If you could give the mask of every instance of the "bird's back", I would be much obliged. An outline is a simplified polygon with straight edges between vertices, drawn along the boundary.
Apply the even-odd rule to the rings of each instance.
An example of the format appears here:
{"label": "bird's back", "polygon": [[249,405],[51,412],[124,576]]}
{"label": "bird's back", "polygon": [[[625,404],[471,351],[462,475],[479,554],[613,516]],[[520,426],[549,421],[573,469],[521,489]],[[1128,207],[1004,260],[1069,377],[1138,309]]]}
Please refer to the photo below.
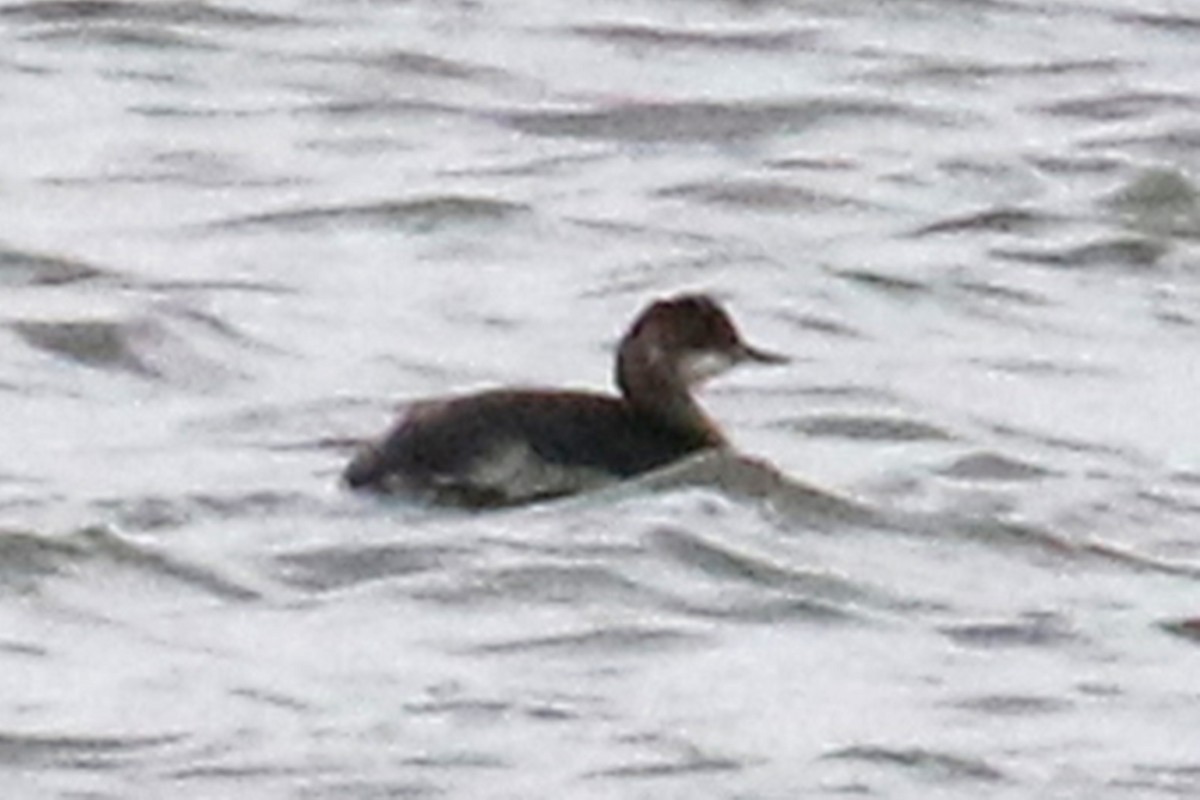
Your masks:
{"label": "bird's back", "polygon": [[436,500],[471,505],[500,505],[572,493],[636,475],[669,463],[707,445],[705,441],[685,433],[669,430],[638,414],[620,398],[583,392],[506,390],[414,404],[384,439],[360,452],[343,474],[348,485],[359,488],[432,494]]}

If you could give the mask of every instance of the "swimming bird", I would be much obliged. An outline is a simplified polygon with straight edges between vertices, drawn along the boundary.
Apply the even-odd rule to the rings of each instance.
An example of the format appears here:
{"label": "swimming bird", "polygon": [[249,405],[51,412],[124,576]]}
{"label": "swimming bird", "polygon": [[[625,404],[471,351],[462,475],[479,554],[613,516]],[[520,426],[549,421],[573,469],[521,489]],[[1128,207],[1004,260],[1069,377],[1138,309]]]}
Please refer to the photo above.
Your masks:
{"label": "swimming bird", "polygon": [[692,389],[742,363],[785,364],[787,357],[746,344],[726,311],[707,294],[684,294],[656,301],[642,311],[619,343],[614,376],[620,395],[558,390],[502,389],[414,403],[382,438],[363,447],[343,471],[344,484],[354,489],[419,496],[435,502],[474,507],[503,506],[566,495],[610,484],[669,464],[698,451],[726,446],[726,438],[693,397]]}

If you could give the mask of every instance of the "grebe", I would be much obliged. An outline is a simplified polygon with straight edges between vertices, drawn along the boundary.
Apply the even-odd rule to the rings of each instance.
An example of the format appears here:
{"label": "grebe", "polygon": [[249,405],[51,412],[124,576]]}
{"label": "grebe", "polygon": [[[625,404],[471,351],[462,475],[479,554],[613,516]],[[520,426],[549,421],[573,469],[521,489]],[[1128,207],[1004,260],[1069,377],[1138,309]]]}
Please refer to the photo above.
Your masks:
{"label": "grebe", "polygon": [[361,449],[342,474],[349,488],[420,495],[435,502],[477,507],[508,505],[570,494],[628,478],[668,464],[699,450],[724,446],[727,441],[692,396],[690,389],[742,362],[785,363],[787,358],[744,343],[727,312],[707,295],[689,294],[656,301],[641,313],[619,344],[615,375],[621,396],[571,391],[535,390],[500,390],[414,403],[384,438]]}

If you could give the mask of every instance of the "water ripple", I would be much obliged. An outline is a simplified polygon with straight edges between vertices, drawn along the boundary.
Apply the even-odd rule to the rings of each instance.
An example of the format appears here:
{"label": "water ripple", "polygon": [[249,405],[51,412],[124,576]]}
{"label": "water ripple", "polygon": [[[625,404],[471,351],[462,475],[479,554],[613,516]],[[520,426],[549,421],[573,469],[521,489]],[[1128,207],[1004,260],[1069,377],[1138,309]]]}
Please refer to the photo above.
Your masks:
{"label": "water ripple", "polygon": [[1055,475],[1055,472],[1032,463],[995,453],[985,452],[966,454],[939,470],[939,474],[961,480],[999,482],[1016,482],[1040,480]]}
{"label": "water ripple", "polygon": [[109,736],[58,734],[37,734],[0,731],[0,763],[17,768],[45,767],[49,766],[81,770],[112,769],[133,758],[154,755],[154,751],[179,743],[185,738],[181,736]]}
{"label": "water ripple", "polygon": [[88,579],[112,566],[127,567],[140,574],[160,578],[191,587],[225,600],[244,601],[257,599],[261,596],[258,591],[223,574],[218,570],[182,559],[141,543],[137,543],[106,527],[94,526],[58,538],[18,531],[0,531],[0,586],[24,593],[38,592],[50,579]]}
{"label": "water ripple", "polygon": [[432,232],[445,227],[507,221],[528,213],[529,206],[496,198],[459,195],[446,195],[412,199],[392,200],[346,205],[303,207],[230,218],[211,224],[218,228],[245,229],[272,228],[303,231],[350,224],[398,228],[421,232]]}
{"label": "water ripple", "polygon": [[864,205],[860,201],[778,181],[741,179],[687,183],[661,189],[656,192],[657,196],[667,198],[679,198],[711,205],[723,206],[750,211],[788,213],[799,211],[817,211],[832,208],[852,207]]}
{"label": "water ripple", "polygon": [[1023,208],[1000,207],[964,215],[957,215],[922,226],[913,232],[913,236],[926,236],[931,234],[993,232],[1008,234],[1019,233],[1030,233],[1042,230],[1061,222],[1061,216]]}
{"label": "water ripple", "polygon": [[274,557],[275,577],[290,585],[310,591],[327,591],[377,580],[410,575],[444,568],[448,559],[464,554],[464,549],[440,546],[404,545],[387,545],[331,547],[299,552],[285,553]]}
{"label": "water ripple", "polygon": [[852,581],[832,575],[788,568],[754,556],[736,551],[722,543],[711,541],[691,532],[669,528],[659,528],[647,535],[649,543],[662,554],[692,569],[716,578],[744,583],[761,590],[780,591],[806,599],[830,604],[836,603],[859,602],[870,598],[870,594]]}
{"label": "water ripple", "polygon": [[85,261],[68,257],[41,254],[0,245],[0,285],[33,286],[53,286],[69,284],[106,277],[111,277],[113,273]]}
{"label": "water ripple", "polygon": [[118,0],[41,0],[40,2],[18,3],[0,8],[0,17],[35,23],[153,22],[176,24],[194,24],[232,28],[269,27],[294,24],[295,18],[215,5],[202,2],[163,2],[151,4]]}
{"label": "water ripple", "polygon": [[29,346],[65,363],[185,386],[214,386],[238,376],[228,356],[260,345],[217,316],[182,305],[162,304],[154,315],[120,315],[115,318],[21,319],[10,321],[5,325]]}
{"label": "water ripple", "polygon": [[725,28],[673,28],[659,25],[624,23],[620,24],[592,24],[575,26],[568,29],[569,33],[603,42],[639,49],[651,48],[657,52],[665,48],[694,49],[722,52],[788,52],[813,46],[820,38],[820,32],[812,29],[779,30],[775,29],[753,30]]}
{"label": "water ripple", "polygon": [[1145,269],[1155,266],[1168,251],[1169,246],[1158,240],[1132,236],[1119,235],[1088,243],[1057,248],[1028,249],[1024,248],[993,248],[990,253],[999,258],[1041,265],[1077,268],[1130,268]]}
{"label": "water ripple", "polygon": [[875,119],[897,118],[917,122],[946,122],[941,115],[903,103],[882,100],[817,98],[790,102],[774,101],[682,101],[670,103],[651,102],[621,105],[595,110],[563,111],[516,111],[495,115],[498,121],[524,133],[539,136],[639,142],[724,142],[797,132],[831,119]]}
{"label": "water ripple", "polygon": [[1134,118],[1144,118],[1162,110],[1177,110],[1195,113],[1200,107],[1200,97],[1189,94],[1160,92],[1135,92],[1131,93],[1105,94],[1092,97],[1057,101],[1042,107],[1042,112],[1056,116],[1071,116],[1096,121],[1116,121]]}
{"label": "water ripple", "polygon": [[1015,620],[993,622],[963,623],[942,628],[942,633],[958,644],[987,649],[1006,647],[1056,647],[1079,642],[1081,638],[1063,619],[1051,614],[1030,614]]}
{"label": "water ripple", "polygon": [[950,441],[957,438],[938,426],[919,421],[895,417],[864,414],[819,414],[796,420],[782,422],[777,425],[802,432],[809,436],[854,440],[863,440],[879,442],[937,442]]}
{"label": "water ripple", "polygon": [[53,355],[82,365],[130,372],[145,376],[155,376],[159,373],[140,354],[141,348],[138,342],[158,339],[162,330],[146,322],[136,321],[81,320],[53,322],[45,321],[19,321],[10,323],[9,327],[29,345]]}
{"label": "water ripple", "polygon": [[581,657],[588,657],[606,654],[648,655],[668,649],[691,648],[706,640],[704,634],[681,628],[613,625],[580,632],[502,640],[474,646],[471,651],[481,654],[513,655],[530,654],[558,654]]}
{"label": "water ripple", "polygon": [[925,777],[938,780],[965,781],[992,783],[1006,780],[1005,774],[982,759],[961,756],[923,748],[902,748],[866,745],[859,745],[829,752],[822,758],[842,760],[851,760],[879,766],[893,766],[911,770]]}

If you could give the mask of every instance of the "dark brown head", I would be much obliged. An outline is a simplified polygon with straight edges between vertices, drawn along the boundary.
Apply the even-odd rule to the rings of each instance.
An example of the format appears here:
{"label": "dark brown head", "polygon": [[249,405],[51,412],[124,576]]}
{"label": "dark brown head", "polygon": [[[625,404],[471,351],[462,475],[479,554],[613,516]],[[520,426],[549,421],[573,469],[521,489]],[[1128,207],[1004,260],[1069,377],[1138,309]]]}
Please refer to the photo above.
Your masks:
{"label": "dark brown head", "polygon": [[701,294],[685,294],[655,302],[640,315],[622,340],[619,348],[616,380],[623,394],[631,403],[645,411],[667,410],[691,403],[688,389],[741,363],[785,363],[786,357],[755,348],[744,342],[726,311],[709,296]]}

